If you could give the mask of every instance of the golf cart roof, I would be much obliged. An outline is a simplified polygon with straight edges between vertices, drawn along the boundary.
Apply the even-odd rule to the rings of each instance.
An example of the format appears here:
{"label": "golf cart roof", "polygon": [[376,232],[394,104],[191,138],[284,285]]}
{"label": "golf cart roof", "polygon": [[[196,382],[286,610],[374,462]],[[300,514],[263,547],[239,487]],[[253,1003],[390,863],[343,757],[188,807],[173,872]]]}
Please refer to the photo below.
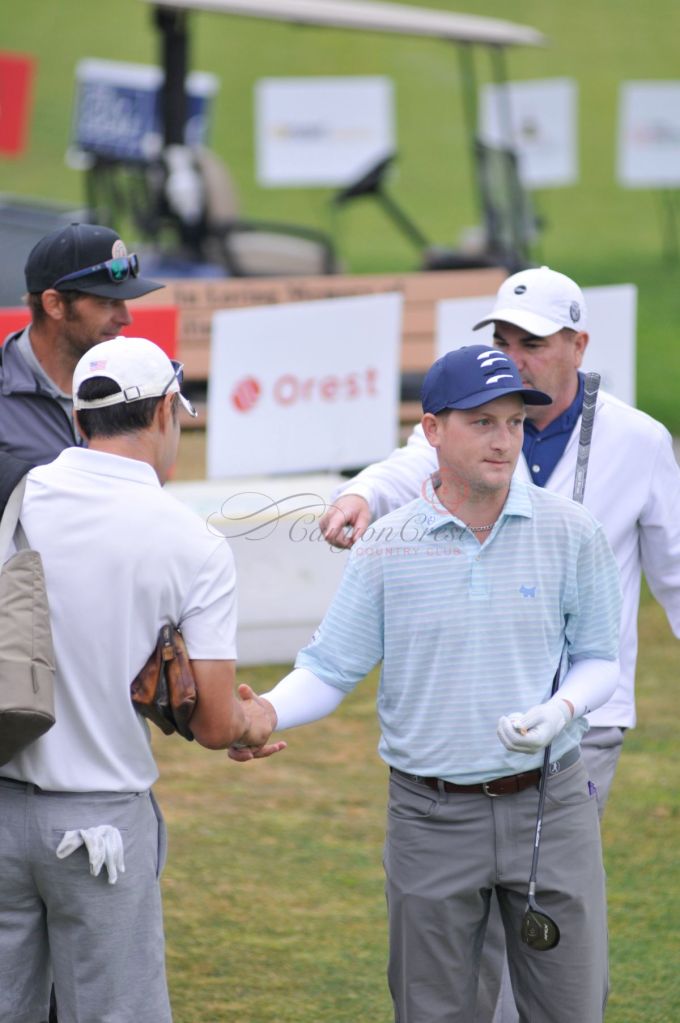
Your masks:
{"label": "golf cart roof", "polygon": [[398,4],[358,0],[143,0],[158,7],[188,10],[198,10],[317,26],[439,38],[451,41],[496,46],[541,46],[546,44],[546,37],[535,29],[502,20]]}

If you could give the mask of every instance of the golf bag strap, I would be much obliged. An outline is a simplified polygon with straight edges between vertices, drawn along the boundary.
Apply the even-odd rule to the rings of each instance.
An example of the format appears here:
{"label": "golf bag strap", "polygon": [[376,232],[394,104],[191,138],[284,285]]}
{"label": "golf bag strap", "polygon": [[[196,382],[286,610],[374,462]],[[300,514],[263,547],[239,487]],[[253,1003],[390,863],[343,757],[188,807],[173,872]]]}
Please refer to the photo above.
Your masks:
{"label": "golf bag strap", "polygon": [[0,517],[3,512],[6,504],[17,483],[34,467],[35,463],[20,458],[4,450],[0,450]]}
{"label": "golf bag strap", "polygon": [[28,544],[23,528],[19,522],[19,517],[23,500],[26,482],[25,474],[15,486],[7,501],[0,523],[0,570],[6,559],[10,544],[13,538],[18,549],[26,548]]}

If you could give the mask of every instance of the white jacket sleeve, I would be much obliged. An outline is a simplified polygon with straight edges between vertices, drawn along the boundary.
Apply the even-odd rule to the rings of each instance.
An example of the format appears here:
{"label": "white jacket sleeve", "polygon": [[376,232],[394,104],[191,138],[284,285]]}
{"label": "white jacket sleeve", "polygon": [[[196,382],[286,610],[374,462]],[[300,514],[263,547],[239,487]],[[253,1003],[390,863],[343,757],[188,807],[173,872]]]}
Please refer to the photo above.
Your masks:
{"label": "white jacket sleeve", "polygon": [[670,436],[664,428],[651,476],[649,493],[639,520],[639,529],[642,569],[654,596],[664,608],[675,635],[680,639],[680,469],[675,457]]}
{"label": "white jacket sleeve", "polygon": [[421,425],[416,425],[405,446],[394,450],[388,458],[369,466],[346,484],[340,487],[332,494],[331,502],[344,494],[355,494],[367,500],[373,519],[378,518],[404,505],[419,495],[425,482],[437,468],[437,460],[435,452],[426,439]]}

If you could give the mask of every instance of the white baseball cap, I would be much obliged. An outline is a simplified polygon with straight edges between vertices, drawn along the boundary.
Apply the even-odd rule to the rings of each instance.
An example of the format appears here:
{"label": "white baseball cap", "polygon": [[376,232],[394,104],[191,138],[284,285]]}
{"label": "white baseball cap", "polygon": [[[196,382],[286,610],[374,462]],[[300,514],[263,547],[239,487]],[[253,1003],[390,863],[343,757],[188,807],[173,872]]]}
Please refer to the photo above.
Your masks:
{"label": "white baseball cap", "polygon": [[546,266],[521,271],[507,278],[500,287],[491,313],[475,325],[475,330],[493,322],[502,321],[515,325],[538,337],[545,337],[566,327],[579,331],[587,330],[587,311],[583,293],[576,283],[564,274],[555,271]]}
{"label": "white baseball cap", "polygon": [[[73,380],[73,401],[75,410],[101,408],[124,402],[129,403],[170,393],[178,393],[181,404],[192,417],[196,417],[197,413],[192,404],[180,391],[183,373],[183,364],[171,360],[160,347],[151,341],[143,338],[132,338],[120,336],[95,345],[81,357],[75,369]],[[77,397],[80,386],[87,380],[103,377],[117,383],[120,390],[108,396],[87,400]]]}

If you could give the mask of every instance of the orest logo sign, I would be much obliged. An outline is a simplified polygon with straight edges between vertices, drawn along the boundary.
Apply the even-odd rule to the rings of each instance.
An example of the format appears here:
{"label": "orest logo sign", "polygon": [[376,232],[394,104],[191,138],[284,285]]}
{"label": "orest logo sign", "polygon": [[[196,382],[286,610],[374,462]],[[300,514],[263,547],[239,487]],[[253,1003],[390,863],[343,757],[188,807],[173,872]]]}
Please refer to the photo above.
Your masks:
{"label": "orest logo sign", "polygon": [[237,411],[242,412],[246,412],[253,408],[258,401],[261,393],[261,384],[253,377],[247,377],[238,382],[233,391],[231,397],[232,402]]}
{"label": "orest logo sign", "polygon": [[[317,377],[302,377],[292,373],[286,373],[276,378],[271,387],[271,401],[282,407],[292,407],[302,403],[330,403],[352,401],[359,399],[377,397],[379,393],[378,387],[379,373],[376,368],[370,367],[363,370],[337,375],[329,374]],[[265,387],[253,376],[241,379],[235,386],[231,395],[231,402],[238,412],[249,412],[255,407],[263,395]]]}

